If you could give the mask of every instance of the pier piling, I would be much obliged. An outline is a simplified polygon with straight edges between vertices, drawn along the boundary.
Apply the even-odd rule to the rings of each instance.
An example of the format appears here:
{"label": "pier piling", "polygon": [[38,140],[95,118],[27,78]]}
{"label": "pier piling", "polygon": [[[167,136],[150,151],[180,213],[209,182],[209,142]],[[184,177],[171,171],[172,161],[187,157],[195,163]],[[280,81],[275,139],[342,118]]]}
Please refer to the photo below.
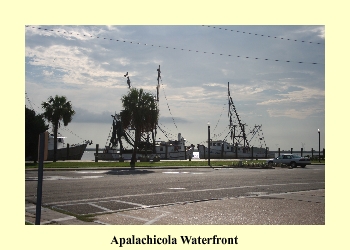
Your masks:
{"label": "pier piling", "polygon": [[98,154],[99,148],[99,144],[96,144],[96,151],[95,158],[95,162],[98,162]]}

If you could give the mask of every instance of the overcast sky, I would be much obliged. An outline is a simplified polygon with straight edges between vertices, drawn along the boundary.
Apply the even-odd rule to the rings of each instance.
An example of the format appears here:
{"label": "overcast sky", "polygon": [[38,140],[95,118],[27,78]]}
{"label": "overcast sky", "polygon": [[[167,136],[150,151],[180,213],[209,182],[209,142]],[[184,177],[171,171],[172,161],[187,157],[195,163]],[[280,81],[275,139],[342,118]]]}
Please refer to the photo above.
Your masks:
{"label": "overcast sky", "polygon": [[[225,26],[221,25],[161,26],[35,26],[25,26],[25,78],[26,106],[41,114],[41,103],[51,96],[64,95],[71,101],[76,114],[70,124],[61,130],[62,134],[68,137],[67,142],[75,143],[90,139],[102,147],[106,145],[112,122],[112,114],[121,110],[121,97],[129,92],[125,76],[127,71],[133,87],[145,89],[155,95],[157,82],[157,67],[161,67],[160,98],[160,126],[173,135],[171,139],[176,139],[179,132],[190,143],[196,144],[205,142],[207,138],[207,123],[210,122],[212,139],[227,139],[228,127],[227,83],[229,82],[232,99],[242,122],[247,124],[248,131],[256,125],[262,125],[262,135],[267,146],[272,150],[293,148],[298,151],[302,147],[307,150],[318,149],[318,128],[321,132],[321,148],[324,148],[325,119],[325,26]],[[252,139],[251,144],[259,147],[261,141]],[[162,132],[156,137],[166,140]]]}

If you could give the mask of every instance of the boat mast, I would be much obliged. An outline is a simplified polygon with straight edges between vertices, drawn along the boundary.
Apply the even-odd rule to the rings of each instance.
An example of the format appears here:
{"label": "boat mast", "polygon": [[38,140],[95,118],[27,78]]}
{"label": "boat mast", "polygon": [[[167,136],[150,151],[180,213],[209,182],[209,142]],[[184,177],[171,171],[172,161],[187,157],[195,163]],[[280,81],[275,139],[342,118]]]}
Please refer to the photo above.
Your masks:
{"label": "boat mast", "polygon": [[160,77],[161,79],[160,72],[161,74],[160,68],[160,64],[158,70],[157,68],[158,76],[157,78],[158,84],[156,88],[157,92],[157,101],[159,104],[159,87],[160,89],[159,81]]}
{"label": "boat mast", "polygon": [[[157,70],[157,83],[158,83],[156,88],[157,94],[156,98],[157,104],[157,108],[159,111],[159,90],[160,86],[159,81],[161,78],[160,72],[161,74],[160,68],[160,64]],[[154,129],[154,133],[152,130],[153,147],[154,152],[156,152],[155,145],[155,139],[157,135],[157,128],[158,124],[157,124]]]}
{"label": "boat mast", "polygon": [[[234,146],[235,144],[235,138],[238,145],[239,139],[237,138],[243,138],[243,145],[244,147],[248,146],[249,148],[249,143],[245,132],[245,128],[246,124],[243,124],[240,119],[235,107],[234,103],[233,103],[231,95],[230,96],[229,81],[228,84],[228,98],[229,110],[230,124],[229,124],[231,131],[231,136],[233,143]],[[236,135],[236,129],[237,125],[235,124],[234,126],[232,123],[232,114],[231,107],[232,109],[238,122],[238,125],[241,131],[240,131],[239,135]]]}

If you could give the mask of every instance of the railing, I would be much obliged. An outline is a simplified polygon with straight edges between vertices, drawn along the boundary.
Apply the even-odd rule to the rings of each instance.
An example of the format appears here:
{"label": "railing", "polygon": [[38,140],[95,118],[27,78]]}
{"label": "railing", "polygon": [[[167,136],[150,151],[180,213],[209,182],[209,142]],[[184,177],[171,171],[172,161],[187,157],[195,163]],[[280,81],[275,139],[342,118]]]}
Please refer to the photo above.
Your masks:
{"label": "railing", "polygon": [[289,153],[298,155],[303,157],[307,157],[306,156],[312,159],[316,159],[320,158],[321,159],[325,159],[325,151],[324,147],[323,149],[320,153],[318,150],[314,150],[312,147],[311,151],[305,151],[302,147],[299,151],[292,148],[289,150],[281,150],[279,147],[278,151],[269,151],[270,154],[275,154],[275,157],[280,156],[278,155]]}

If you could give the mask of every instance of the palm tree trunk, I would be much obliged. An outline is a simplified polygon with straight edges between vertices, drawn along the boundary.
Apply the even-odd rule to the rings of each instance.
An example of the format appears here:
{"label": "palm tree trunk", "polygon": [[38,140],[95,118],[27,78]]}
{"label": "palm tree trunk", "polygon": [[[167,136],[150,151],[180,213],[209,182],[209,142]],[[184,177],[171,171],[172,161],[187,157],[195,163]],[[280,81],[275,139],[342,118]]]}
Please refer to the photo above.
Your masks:
{"label": "palm tree trunk", "polygon": [[139,129],[135,128],[135,138],[133,151],[131,160],[130,165],[133,170],[135,168],[136,158],[137,150],[140,138],[139,131]]}
{"label": "palm tree trunk", "polygon": [[54,126],[54,151],[53,158],[53,162],[56,162],[57,148],[57,141],[58,127],[58,123],[55,123]]}
{"label": "palm tree trunk", "polygon": [[152,131],[152,136],[153,146],[152,151],[154,155],[156,153],[155,142],[155,134],[153,129]]}

